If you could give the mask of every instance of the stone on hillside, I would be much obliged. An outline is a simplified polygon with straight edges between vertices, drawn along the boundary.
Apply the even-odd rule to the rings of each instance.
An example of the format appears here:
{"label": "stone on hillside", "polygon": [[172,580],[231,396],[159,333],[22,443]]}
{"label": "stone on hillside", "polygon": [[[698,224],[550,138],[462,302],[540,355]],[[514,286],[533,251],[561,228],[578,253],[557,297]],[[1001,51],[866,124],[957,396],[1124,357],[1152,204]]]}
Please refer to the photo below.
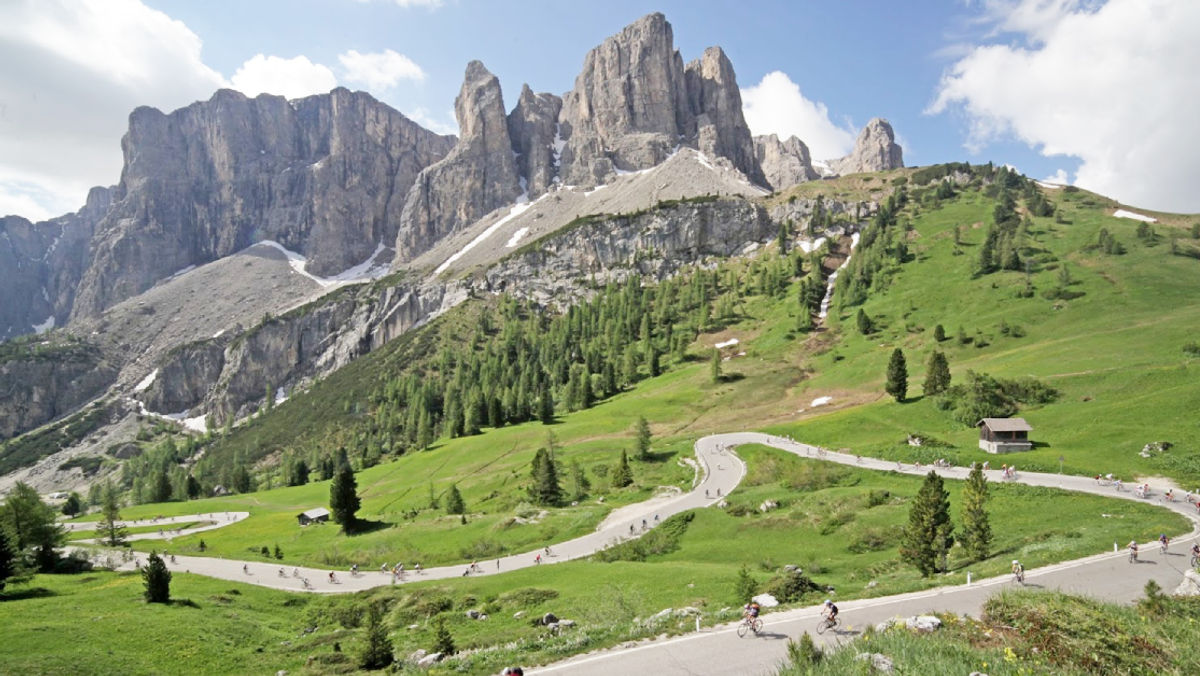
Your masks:
{"label": "stone on hillside", "polygon": [[766,500],[758,506],[759,511],[765,513],[773,510],[779,508],[779,503],[774,500]]}
{"label": "stone on hillside", "polygon": [[518,611],[513,614],[513,618],[519,618],[525,615],[526,611],[522,610]]}
{"label": "stone on hillside", "polygon": [[426,655],[417,661],[417,666],[423,669],[427,669],[431,667],[442,660],[444,656],[442,652],[437,652]]}
{"label": "stone on hillside", "polygon": [[420,625],[416,623],[407,626],[406,629],[411,630],[415,630],[420,628]]}
{"label": "stone on hillside", "polygon": [[940,628],[942,623],[940,619],[934,616],[928,615],[909,617],[905,622],[906,626],[911,629],[922,632],[931,632]]}
{"label": "stone on hillside", "polygon": [[784,566],[784,571],[789,573],[793,572],[798,573],[802,573],[802,569],[798,566],[793,564],[788,564]]}
{"label": "stone on hillside", "polygon": [[1164,441],[1157,441],[1146,444],[1143,448],[1141,453],[1144,457],[1148,457],[1150,453],[1161,453],[1170,449],[1174,445],[1170,442]]}
{"label": "stone on hillside", "polygon": [[809,149],[801,140],[793,136],[782,142],[775,134],[753,137],[756,156],[766,180],[774,191],[780,191],[788,187],[820,178],[819,173],[813,168]]}
{"label": "stone on hillside", "polygon": [[541,619],[541,623],[544,625],[548,625],[559,621],[559,618],[555,614],[551,612],[546,612]]}
{"label": "stone on hillside", "polygon": [[559,626],[564,628],[568,628],[576,626],[575,620],[565,619],[560,621],[558,624]]}
{"label": "stone on hillside", "polygon": [[418,662],[429,654],[427,650],[421,649],[417,649],[417,650],[409,654],[408,659],[409,662],[417,663]]}
{"label": "stone on hillside", "polygon": [[1184,574],[1184,579],[1174,593],[1177,596],[1200,596],[1200,574],[1195,570],[1187,570]]}
{"label": "stone on hillside", "polygon": [[775,607],[779,605],[779,601],[771,594],[764,593],[753,597],[752,600],[764,608]]}
{"label": "stone on hillside", "polygon": [[856,660],[870,663],[870,673],[892,674],[895,671],[892,659],[880,653],[860,653],[856,655]]}
{"label": "stone on hillside", "polygon": [[463,84],[455,102],[456,115],[460,129],[460,138],[448,155],[420,173],[408,193],[400,220],[396,243],[396,264],[406,262],[433,246],[444,237],[469,225],[499,207],[513,203],[522,192],[499,81],[480,61],[471,61],[467,67]]}
{"label": "stone on hillside", "polygon": [[481,621],[487,620],[489,617],[489,615],[485,613],[481,613],[476,619],[480,620]]}
{"label": "stone on hillside", "polygon": [[467,618],[475,620],[480,618],[481,612],[475,609],[471,609],[464,612]]}
{"label": "stone on hillside", "polygon": [[648,620],[648,622],[655,622],[664,620],[670,617],[674,613],[674,609],[670,608],[666,608],[651,616]]}
{"label": "stone on hillside", "polygon": [[887,121],[881,118],[874,118],[866,125],[857,138],[854,148],[849,155],[829,162],[831,169],[840,175],[888,170],[903,167],[902,150],[895,142],[893,129]]}
{"label": "stone on hillside", "polygon": [[701,612],[698,608],[692,607],[685,607],[674,610],[674,615],[677,617],[686,617],[699,615]]}

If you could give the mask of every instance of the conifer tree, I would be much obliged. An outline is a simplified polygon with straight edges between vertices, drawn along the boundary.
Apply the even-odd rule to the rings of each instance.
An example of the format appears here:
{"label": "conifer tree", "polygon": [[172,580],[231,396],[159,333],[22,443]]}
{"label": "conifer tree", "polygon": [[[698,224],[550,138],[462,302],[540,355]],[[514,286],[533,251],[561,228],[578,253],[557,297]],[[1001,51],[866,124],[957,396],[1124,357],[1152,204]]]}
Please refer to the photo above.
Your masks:
{"label": "conifer tree", "polygon": [[633,478],[632,471],[629,465],[626,452],[622,450],[618,463],[612,474],[612,484],[613,488],[622,488],[633,483]]}
{"label": "conifer tree", "polygon": [[950,387],[951,377],[947,360],[944,354],[940,351],[935,350],[931,355],[928,364],[923,390],[925,395],[936,395],[946,391]]}
{"label": "conifer tree", "polygon": [[360,507],[360,500],[357,494],[357,485],[353,470],[347,461],[341,464],[335,472],[330,489],[330,509],[334,521],[341,526],[344,532],[352,532],[357,524],[356,512]]}
{"label": "conifer tree", "polygon": [[456,484],[452,484],[448,490],[445,500],[445,509],[447,514],[465,514],[465,505],[461,494],[457,488]]}
{"label": "conifer tree", "polygon": [[456,653],[456,648],[452,637],[445,625],[444,619],[440,614],[434,618],[434,652],[438,652],[444,655],[450,655]]}
{"label": "conifer tree", "polygon": [[120,521],[119,500],[117,492],[111,482],[106,482],[103,489],[102,498],[102,515],[97,530],[101,537],[103,544],[112,547],[126,546],[126,528]]}
{"label": "conifer tree", "polygon": [[68,496],[61,508],[62,513],[69,517],[73,517],[79,514],[82,510],[82,497],[76,492],[71,492]]}
{"label": "conifer tree", "polygon": [[644,461],[649,459],[649,455],[651,444],[651,432],[647,421],[644,416],[640,416],[635,424],[635,454],[638,459]]}
{"label": "conifer tree", "polygon": [[863,309],[860,308],[856,316],[856,324],[859,332],[863,335],[869,335],[874,332],[873,322]]}
{"label": "conifer tree", "polygon": [[934,329],[933,336],[935,341],[940,343],[946,340],[946,336],[944,328],[941,324],[937,324]]}
{"label": "conifer tree", "polygon": [[540,391],[539,398],[539,418],[543,425],[551,425],[554,421],[554,400],[548,382],[543,381]]}
{"label": "conifer tree", "polygon": [[202,490],[199,482],[194,475],[189,474],[186,479],[185,489],[187,497],[190,500],[200,497]]}
{"label": "conifer tree", "polygon": [[901,558],[918,569],[924,577],[946,569],[948,552],[953,543],[953,526],[950,520],[948,493],[944,488],[943,480],[933,471],[929,471],[910,509],[909,522],[903,533],[900,551]]}
{"label": "conifer tree", "polygon": [[394,662],[393,645],[388,635],[387,627],[383,619],[380,607],[376,604],[371,604],[368,609],[366,625],[366,640],[362,652],[359,657],[359,666],[364,669],[369,670],[383,669]]}
{"label": "conifer tree", "polygon": [[170,599],[170,583],[172,575],[161,558],[153,550],[149,556],[147,567],[142,570],[142,574],[145,588],[144,593],[145,600],[150,603],[168,603]]}
{"label": "conifer tree", "polygon": [[720,382],[722,378],[721,367],[721,355],[718,349],[714,348],[712,351],[710,361],[710,374],[712,382],[716,383]]}
{"label": "conifer tree", "polygon": [[974,463],[963,490],[962,501],[962,532],[960,540],[968,554],[973,560],[980,561],[989,557],[992,536],[986,504],[989,497],[987,482],[979,463]]}
{"label": "conifer tree", "polygon": [[752,597],[757,593],[757,585],[750,572],[749,568],[743,565],[739,570],[734,582],[732,590],[733,596],[732,601],[738,605],[743,605],[749,602]]}
{"label": "conifer tree", "polygon": [[907,371],[905,358],[900,348],[895,348],[889,361],[885,387],[885,391],[898,402],[905,401],[907,393]]}
{"label": "conifer tree", "polygon": [[572,500],[579,501],[586,497],[587,493],[590,488],[590,483],[581,465],[576,461],[572,461],[570,468],[573,486],[572,495]]}
{"label": "conifer tree", "polygon": [[152,490],[150,502],[165,502],[171,499],[171,487],[167,471],[165,467],[161,467],[155,475]]}
{"label": "conifer tree", "polygon": [[532,484],[530,488],[530,495],[536,504],[553,506],[560,504],[562,497],[562,492],[558,479],[555,464],[546,448],[539,448],[535,454],[531,467]]}
{"label": "conifer tree", "polygon": [[802,303],[798,311],[796,330],[803,333],[809,333],[814,327],[814,325],[810,308]]}
{"label": "conifer tree", "polygon": [[11,545],[7,534],[4,528],[0,527],[0,592],[4,589],[7,580],[12,577],[15,571],[15,554]]}

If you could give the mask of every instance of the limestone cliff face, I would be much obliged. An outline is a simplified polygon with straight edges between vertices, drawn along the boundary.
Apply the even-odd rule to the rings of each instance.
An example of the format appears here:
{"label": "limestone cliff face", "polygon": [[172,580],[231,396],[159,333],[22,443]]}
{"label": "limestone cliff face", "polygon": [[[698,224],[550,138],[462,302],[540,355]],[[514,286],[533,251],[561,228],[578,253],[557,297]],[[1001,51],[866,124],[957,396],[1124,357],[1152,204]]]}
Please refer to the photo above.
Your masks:
{"label": "limestone cliff face", "polygon": [[765,182],[755,159],[751,138],[742,113],[740,95],[730,62],[719,48],[709,48],[702,58],[685,67],[679,53],[674,49],[672,28],[661,13],[644,16],[589,52],[573,89],[564,96],[559,128],[566,143],[559,168],[564,184],[589,186],[604,182],[618,170],[640,170],[659,164],[679,145],[689,145],[728,159],[752,181]]}
{"label": "limestone cliff face", "polygon": [[54,327],[65,324],[70,313],[79,280],[87,265],[88,245],[96,226],[109,208],[114,189],[97,187],[90,191],[85,206],[75,213],[34,224],[18,216],[0,217],[0,286],[4,289],[5,301],[0,304],[0,339],[33,332],[35,326],[46,327],[52,317]]}
{"label": "limestone cliff face", "polygon": [[404,262],[422,253],[443,237],[475,221],[498,207],[513,203],[522,191],[498,79],[477,60],[467,65],[464,82],[455,103],[456,115],[460,129],[459,141],[445,158],[420,173],[407,196],[396,241],[396,262]]}
{"label": "limestone cliff face", "polygon": [[866,125],[857,138],[854,148],[850,155],[830,162],[831,169],[839,175],[895,169],[903,167],[902,148],[895,141],[894,132],[888,121],[881,118],[874,118]]}
{"label": "limestone cliff face", "polygon": [[116,377],[117,370],[98,348],[86,343],[57,339],[46,343],[39,338],[20,347],[9,345],[0,358],[0,439],[6,439],[71,413],[104,391]]}
{"label": "limestone cliff face", "polygon": [[813,167],[808,147],[794,135],[785,141],[780,141],[776,134],[754,137],[756,154],[767,181],[774,191],[778,191],[791,186],[819,178],[819,174]]}
{"label": "limestone cliff face", "polygon": [[158,280],[188,266],[211,261],[268,238],[307,256],[309,272],[331,275],[366,260],[379,245],[394,242],[405,195],[421,170],[445,156],[455,140],[431,133],[367,94],[338,88],[329,93],[291,101],[267,94],[250,99],[235,91],[220,90],[209,100],[166,114],[152,108],[139,108],[131,114],[129,131],[121,141],[126,161],[111,208],[98,226],[71,316],[88,316],[150,287]]}
{"label": "limestone cliff face", "polygon": [[557,177],[557,160],[558,150],[556,146],[558,127],[557,121],[562,107],[562,99],[551,94],[541,93],[536,94],[525,84],[516,106],[507,118],[508,129],[516,156],[517,168],[525,183],[529,198],[532,201],[547,191]]}
{"label": "limestone cliff face", "polygon": [[691,113],[695,116],[695,142],[699,150],[713,157],[726,157],[753,182],[759,185],[767,184],[758,160],[750,131],[744,119],[741,97],[732,65],[720,47],[708,47],[701,58],[689,63],[686,68],[687,88]]}

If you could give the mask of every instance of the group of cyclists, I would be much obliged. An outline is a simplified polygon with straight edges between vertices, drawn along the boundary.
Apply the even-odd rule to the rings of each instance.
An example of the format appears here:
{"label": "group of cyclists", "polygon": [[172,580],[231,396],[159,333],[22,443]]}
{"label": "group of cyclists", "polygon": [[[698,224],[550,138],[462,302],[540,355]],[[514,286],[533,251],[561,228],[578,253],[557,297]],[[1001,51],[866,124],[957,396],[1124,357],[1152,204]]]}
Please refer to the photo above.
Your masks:
{"label": "group of cyclists", "polygon": [[[1190,563],[1191,567],[1197,567],[1200,563],[1200,543],[1193,543],[1190,549]],[[1131,563],[1137,562],[1139,548],[1138,544],[1135,540],[1131,540],[1127,547],[1129,553],[1128,558]],[[1157,541],[1163,554],[1167,553],[1170,542],[1170,538],[1164,533],[1159,536]]]}
{"label": "group of cyclists", "polygon": [[[748,630],[756,635],[762,630],[763,623],[759,617],[761,611],[761,605],[756,601],[752,599],[743,607],[743,621],[738,627],[738,637],[744,637]],[[821,617],[816,630],[819,635],[829,629],[834,628],[839,625],[838,615],[839,611],[837,606],[830,599],[826,599],[821,607],[820,613]]]}

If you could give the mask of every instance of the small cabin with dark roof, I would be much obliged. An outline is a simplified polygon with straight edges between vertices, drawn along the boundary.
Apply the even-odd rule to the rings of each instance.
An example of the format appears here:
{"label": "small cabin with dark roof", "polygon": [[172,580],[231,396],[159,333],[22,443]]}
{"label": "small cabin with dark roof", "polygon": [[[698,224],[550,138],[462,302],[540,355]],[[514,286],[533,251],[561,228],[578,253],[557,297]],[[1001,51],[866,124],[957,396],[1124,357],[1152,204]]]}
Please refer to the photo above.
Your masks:
{"label": "small cabin with dark roof", "polygon": [[328,522],[330,517],[330,513],[328,509],[324,508],[316,508],[305,511],[298,515],[298,519],[299,525],[304,526],[314,523],[321,523]]}
{"label": "small cabin with dark roof", "polygon": [[1033,428],[1022,418],[984,418],[976,423],[980,430],[979,445],[981,449],[994,454],[1029,450],[1033,447],[1028,435]]}

